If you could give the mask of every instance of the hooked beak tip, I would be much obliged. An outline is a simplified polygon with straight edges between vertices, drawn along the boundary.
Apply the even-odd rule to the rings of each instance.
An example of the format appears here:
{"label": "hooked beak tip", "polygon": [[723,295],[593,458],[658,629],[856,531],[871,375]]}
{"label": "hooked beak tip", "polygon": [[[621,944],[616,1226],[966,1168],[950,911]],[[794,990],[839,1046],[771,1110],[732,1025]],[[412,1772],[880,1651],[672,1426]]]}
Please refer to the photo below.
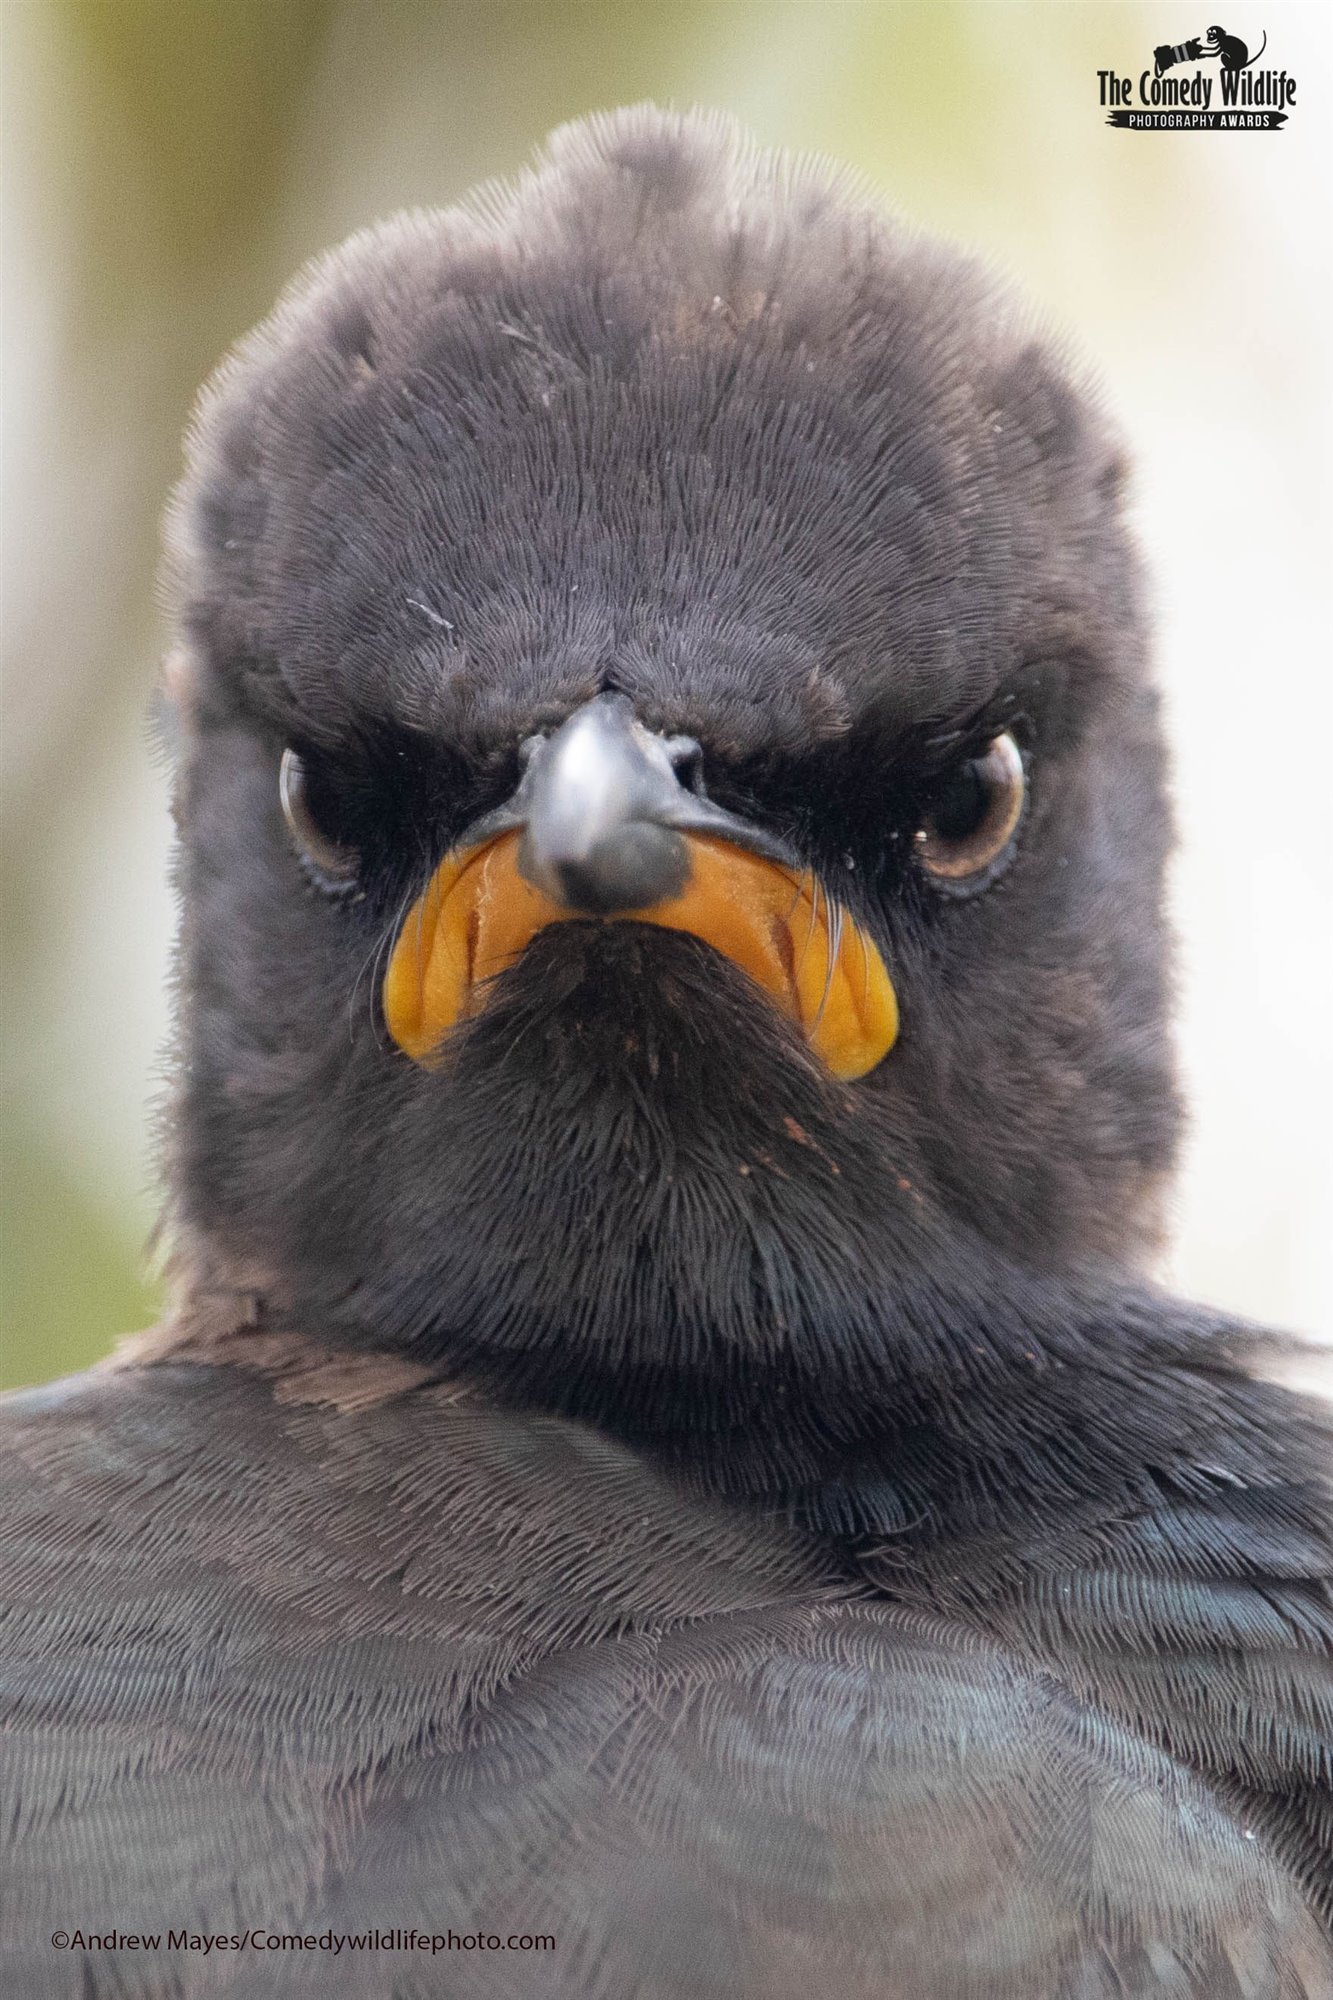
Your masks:
{"label": "hooked beak tip", "polygon": [[530,819],[522,834],[517,855],[518,873],[553,901],[569,910],[589,915],[605,915],[647,908],[681,894],[690,880],[690,859],[686,840],[672,828],[648,821],[630,821],[615,833],[572,853],[559,853],[543,843],[541,823]]}
{"label": "hooked beak tip", "polygon": [[518,869],[528,882],[565,908],[590,915],[643,909],[680,893],[690,878],[687,844],[673,822],[685,797],[665,745],[639,726],[625,697],[611,694],[589,703],[532,753],[522,788],[525,810]]}

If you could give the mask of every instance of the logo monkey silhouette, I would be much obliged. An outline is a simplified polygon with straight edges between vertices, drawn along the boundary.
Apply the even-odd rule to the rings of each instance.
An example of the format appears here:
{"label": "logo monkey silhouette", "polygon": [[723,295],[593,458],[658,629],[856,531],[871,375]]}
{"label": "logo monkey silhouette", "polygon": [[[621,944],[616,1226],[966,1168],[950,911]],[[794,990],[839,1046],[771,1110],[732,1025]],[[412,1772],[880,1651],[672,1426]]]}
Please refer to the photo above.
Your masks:
{"label": "logo monkey silhouette", "polygon": [[1158,77],[1181,61],[1200,61],[1213,56],[1219,57],[1222,70],[1237,71],[1248,67],[1262,55],[1266,46],[1266,29],[1259,48],[1251,58],[1246,44],[1240,37],[1228,34],[1218,25],[1209,26],[1203,38],[1192,38],[1182,45],[1163,45],[1155,48],[1155,73]]}
{"label": "logo monkey silhouette", "polygon": [[1247,45],[1240,37],[1228,34],[1218,26],[1209,26],[1205,38],[1205,54],[1219,56],[1222,70],[1237,71],[1246,68],[1259,59],[1266,47],[1266,30],[1261,44],[1253,57],[1249,57]]}

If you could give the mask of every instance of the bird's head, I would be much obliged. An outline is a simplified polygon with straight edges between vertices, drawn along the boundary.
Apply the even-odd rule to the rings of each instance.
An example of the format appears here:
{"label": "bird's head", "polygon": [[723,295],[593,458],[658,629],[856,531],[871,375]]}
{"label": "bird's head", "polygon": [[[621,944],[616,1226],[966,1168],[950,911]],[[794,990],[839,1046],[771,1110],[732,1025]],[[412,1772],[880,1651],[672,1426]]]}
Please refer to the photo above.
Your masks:
{"label": "bird's head", "polygon": [[176,1214],[200,1262],[325,1332],[482,1370],[519,1392],[598,1412],[636,1398],[645,1423],[667,1419],[681,1381],[790,1383],[965,1313],[999,1271],[1065,1272],[1135,1257],[1150,1236],[1175,1129],[1159,904],[1168,821],[1137,570],[1120,518],[1121,460],[1085,390],[973,265],[896,227],[829,171],[751,150],[725,122],[638,110],[564,130],[519,185],[361,235],[308,274],[205,394],[172,527],[184,918]]}

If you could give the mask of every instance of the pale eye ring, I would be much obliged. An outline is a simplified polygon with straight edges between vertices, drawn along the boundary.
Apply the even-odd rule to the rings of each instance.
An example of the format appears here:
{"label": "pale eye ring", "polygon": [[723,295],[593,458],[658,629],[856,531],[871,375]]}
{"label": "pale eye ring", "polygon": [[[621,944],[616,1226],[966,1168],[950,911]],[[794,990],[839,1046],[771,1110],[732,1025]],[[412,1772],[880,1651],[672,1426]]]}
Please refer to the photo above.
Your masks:
{"label": "pale eye ring", "polygon": [[330,890],[349,889],[355,882],[359,866],[359,855],[355,849],[336,841],[320,827],[311,809],[305,765],[299,754],[289,746],[282,753],[278,785],[281,809],[289,834],[300,856],[319,885]]}
{"label": "pale eye ring", "polygon": [[935,789],[913,841],[918,861],[933,885],[948,895],[973,894],[993,882],[1012,857],[1015,837],[1024,812],[1027,788],[1023,756],[1011,731],[996,736],[980,754],[956,766]]}

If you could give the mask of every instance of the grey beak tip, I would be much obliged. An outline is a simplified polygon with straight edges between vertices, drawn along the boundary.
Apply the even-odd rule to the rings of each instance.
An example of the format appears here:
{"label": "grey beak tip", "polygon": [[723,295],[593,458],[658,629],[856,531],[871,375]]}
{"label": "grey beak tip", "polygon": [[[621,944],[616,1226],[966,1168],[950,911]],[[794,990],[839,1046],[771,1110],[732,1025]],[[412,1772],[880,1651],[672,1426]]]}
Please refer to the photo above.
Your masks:
{"label": "grey beak tip", "polygon": [[682,892],[690,876],[689,854],[684,838],[670,828],[643,821],[626,823],[614,840],[603,840],[585,853],[560,857],[543,853],[530,824],[522,836],[517,857],[520,874],[561,906],[593,916],[648,907]]}
{"label": "grey beak tip", "polygon": [[525,778],[526,816],[518,858],[519,871],[541,891],[568,908],[594,915],[643,908],[679,893],[690,876],[687,842],[673,824],[684,795],[664,743],[637,724],[631,704],[621,695],[606,695],[586,704],[533,753]]}
{"label": "grey beak tip", "polygon": [[690,833],[718,836],[791,870],[802,865],[789,844],[714,804],[700,789],[688,789],[680,780],[679,765],[698,764],[700,749],[691,737],[657,735],[639,722],[628,696],[609,692],[586,703],[549,736],[529,745],[521,782],[511,801],[481,825],[485,834],[521,827],[517,866],[526,880],[564,908],[594,916],[643,909],[681,894],[691,876]]}

